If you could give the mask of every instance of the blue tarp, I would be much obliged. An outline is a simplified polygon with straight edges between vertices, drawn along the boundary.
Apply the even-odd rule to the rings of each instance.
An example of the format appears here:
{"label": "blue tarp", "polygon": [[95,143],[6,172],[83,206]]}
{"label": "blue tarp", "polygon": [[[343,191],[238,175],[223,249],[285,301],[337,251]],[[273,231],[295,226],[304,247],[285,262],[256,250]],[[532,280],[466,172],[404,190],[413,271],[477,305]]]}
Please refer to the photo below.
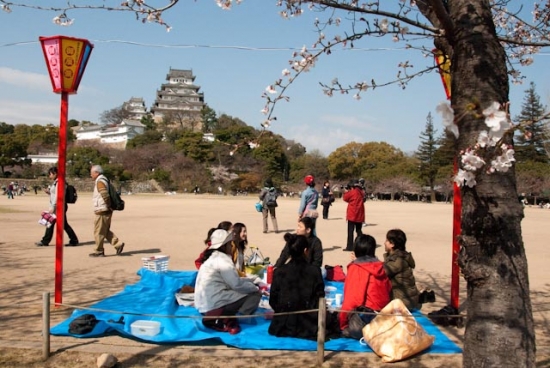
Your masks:
{"label": "blue tarp", "polygon": [[[303,339],[274,337],[267,333],[270,321],[261,316],[256,318],[256,325],[241,323],[242,331],[236,335],[220,332],[205,328],[201,322],[200,315],[194,307],[179,306],[174,295],[183,285],[194,285],[197,271],[171,271],[156,273],[142,268],[138,272],[142,279],[135,284],[126,286],[123,291],[105,299],[91,306],[94,310],[75,310],[70,318],[50,329],[52,335],[88,338],[117,334],[124,337],[156,343],[194,343],[199,342],[220,343],[243,349],[266,350],[288,350],[317,351],[317,342]],[[427,318],[416,311],[414,316],[428,334],[435,336],[435,342],[427,352],[434,353],[460,353],[461,349],[447,337]],[[99,322],[91,333],[84,335],[73,335],[68,332],[70,322],[77,317],[87,313],[94,314]],[[345,338],[326,340],[325,350],[336,351],[371,352],[370,348],[361,344],[356,340]],[[134,336],[131,332],[131,324],[137,320],[153,320],[161,323],[160,333],[154,336]],[[335,286],[340,293],[343,288],[343,283],[326,281],[327,285]],[[267,310],[260,308],[256,314],[263,315]],[[123,323],[117,323],[123,317]]]}

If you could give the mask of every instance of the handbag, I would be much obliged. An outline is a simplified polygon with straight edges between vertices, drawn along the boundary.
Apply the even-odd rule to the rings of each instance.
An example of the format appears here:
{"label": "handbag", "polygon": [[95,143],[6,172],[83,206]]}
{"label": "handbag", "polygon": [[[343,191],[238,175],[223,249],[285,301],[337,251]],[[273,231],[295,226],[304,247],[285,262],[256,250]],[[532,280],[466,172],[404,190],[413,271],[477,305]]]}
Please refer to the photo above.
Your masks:
{"label": "handbag", "polygon": [[[376,316],[376,312],[370,308],[363,306],[359,306],[354,309],[354,313],[351,314],[348,321],[348,333],[349,337],[359,340],[363,337],[362,331],[365,326],[373,320]],[[367,314],[361,314],[365,312]]]}
{"label": "handbag", "polygon": [[308,202],[304,211],[302,217],[309,217],[315,219],[319,217],[319,214],[317,210],[315,209],[309,209],[309,205],[315,200],[319,197],[312,196],[312,198],[310,202]]}
{"label": "handbag", "polygon": [[394,362],[402,360],[414,355],[428,348],[433,344],[435,337],[427,334],[421,325],[417,323],[413,316],[400,299],[394,299],[385,307],[380,312],[370,323],[363,327],[361,343],[366,343],[377,355],[381,357],[383,362]]}

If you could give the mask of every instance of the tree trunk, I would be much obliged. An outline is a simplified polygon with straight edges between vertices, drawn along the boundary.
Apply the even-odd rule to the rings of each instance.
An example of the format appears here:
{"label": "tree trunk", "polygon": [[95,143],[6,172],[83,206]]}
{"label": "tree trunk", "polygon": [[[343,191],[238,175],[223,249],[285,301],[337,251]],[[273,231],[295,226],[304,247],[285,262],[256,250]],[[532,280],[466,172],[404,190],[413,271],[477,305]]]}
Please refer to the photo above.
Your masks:
{"label": "tree trunk", "polygon": [[[526,259],[520,226],[524,211],[518,200],[514,168],[507,172],[488,174],[482,168],[476,178],[478,184],[471,188],[464,186],[462,190],[462,233],[460,239],[461,248],[459,263],[467,283],[467,318],[464,343],[463,367],[535,367],[535,339]],[[497,40],[488,0],[456,0],[448,2],[450,15],[455,22],[455,32],[452,36],[452,104],[460,133],[458,143],[459,151],[475,145],[480,131],[488,129],[483,118],[467,107],[472,104],[486,108],[494,101],[505,104],[508,100],[509,89],[504,50]]]}

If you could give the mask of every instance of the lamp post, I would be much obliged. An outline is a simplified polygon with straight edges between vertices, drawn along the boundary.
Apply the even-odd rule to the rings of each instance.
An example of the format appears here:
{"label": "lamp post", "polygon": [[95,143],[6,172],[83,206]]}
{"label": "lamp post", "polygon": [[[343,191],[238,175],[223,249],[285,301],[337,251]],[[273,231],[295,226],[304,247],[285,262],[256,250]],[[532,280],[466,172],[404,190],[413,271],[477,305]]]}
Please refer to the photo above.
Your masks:
{"label": "lamp post", "polygon": [[[459,304],[459,278],[458,255],[459,250],[458,237],[461,232],[461,194],[460,189],[457,184],[453,182],[453,220],[452,255],[451,295],[451,306],[458,310]],[[450,71],[451,63],[449,57],[439,50],[434,48],[434,57],[439,69],[439,71],[447,99],[451,100],[451,75]],[[456,175],[458,170],[457,158],[455,157],[453,164],[453,174]]]}
{"label": "lamp post", "polygon": [[68,98],[68,94],[76,94],[79,85],[92,50],[93,46],[88,40],[62,36],[54,36],[50,37],[39,37],[52,85],[53,92],[61,94],[60,124],[59,131],[57,197],[56,219],[57,217],[56,236],[55,281],[55,304],[61,304],[62,300],[63,250],[63,240],[65,217],[66,154],[67,142]]}

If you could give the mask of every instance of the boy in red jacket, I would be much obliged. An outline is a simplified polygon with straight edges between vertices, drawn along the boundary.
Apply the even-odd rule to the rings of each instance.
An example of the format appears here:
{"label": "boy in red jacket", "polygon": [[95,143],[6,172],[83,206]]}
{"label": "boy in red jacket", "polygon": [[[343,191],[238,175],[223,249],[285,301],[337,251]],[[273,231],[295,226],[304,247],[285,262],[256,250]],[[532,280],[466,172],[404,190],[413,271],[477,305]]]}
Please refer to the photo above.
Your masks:
{"label": "boy in red jacket", "polygon": [[[383,263],[375,257],[376,241],[371,235],[362,234],[357,237],[354,244],[354,250],[355,260],[348,265],[346,278],[344,286],[344,297],[342,307],[342,311],[352,311],[358,307],[363,306],[372,312],[378,312],[390,302],[391,282],[385,272]],[[354,334],[348,330],[350,313],[342,312],[339,315],[339,322],[343,335],[347,337],[353,337]],[[363,315],[363,322],[370,323],[370,319],[374,318],[374,314],[370,315]]]}

